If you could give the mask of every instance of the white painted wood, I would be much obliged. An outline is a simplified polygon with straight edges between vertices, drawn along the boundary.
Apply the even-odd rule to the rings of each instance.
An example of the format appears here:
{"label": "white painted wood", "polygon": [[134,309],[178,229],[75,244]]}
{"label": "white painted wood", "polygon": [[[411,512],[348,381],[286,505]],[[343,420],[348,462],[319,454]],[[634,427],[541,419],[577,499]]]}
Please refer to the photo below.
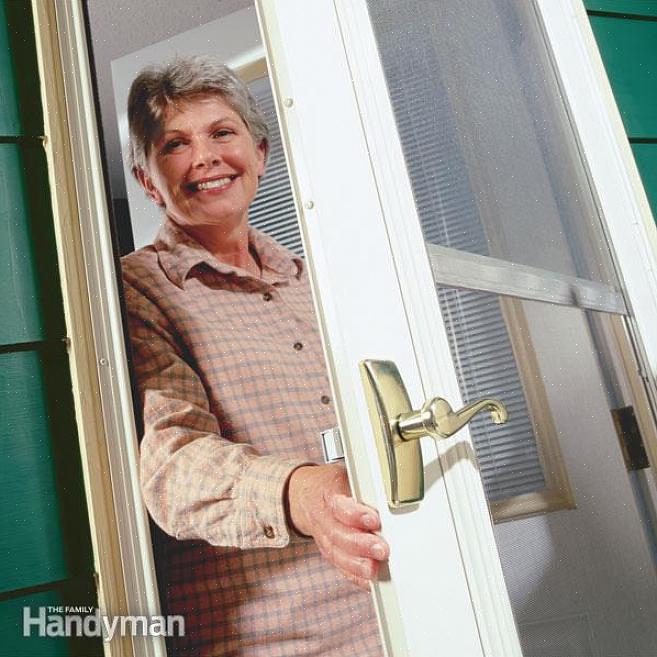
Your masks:
{"label": "white painted wood", "polygon": [[[66,112],[66,105],[54,0],[35,0],[32,5],[44,117],[44,146],[47,162],[58,263],[65,317],[72,390],[92,545],[97,607],[117,615],[126,613],[126,587],[120,555],[119,540],[109,466],[107,443],[97,375],[97,355],[95,349],[78,214],[78,209]],[[125,636],[103,643],[105,657],[134,657],[131,637]]]}
{"label": "white painted wood", "polygon": [[[424,397],[445,396],[455,406],[463,405],[451,357],[446,331],[436,296],[434,281],[426,251],[394,116],[365,1],[335,0],[358,105],[365,131],[371,165],[378,185],[378,192],[404,303],[404,308],[424,389]],[[520,649],[493,534],[488,508],[469,433],[466,429],[454,437],[434,444],[439,456],[474,611],[477,620],[484,655],[520,655]],[[422,536],[423,527],[421,523],[416,527]],[[433,465],[425,462],[425,469]]]}

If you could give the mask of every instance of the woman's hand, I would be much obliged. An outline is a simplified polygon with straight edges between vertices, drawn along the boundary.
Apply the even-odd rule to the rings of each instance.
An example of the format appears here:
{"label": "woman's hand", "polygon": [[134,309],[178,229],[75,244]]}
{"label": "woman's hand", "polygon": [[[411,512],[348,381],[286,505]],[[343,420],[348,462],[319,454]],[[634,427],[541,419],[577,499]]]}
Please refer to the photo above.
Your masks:
{"label": "woman's hand", "polygon": [[379,562],[389,558],[389,547],[383,538],[373,533],[381,528],[377,511],[368,506],[358,503],[351,496],[346,470],[341,464],[329,464],[316,466],[303,466],[293,471],[288,484],[288,501],[289,519],[295,530],[314,539],[323,557],[343,572],[346,577],[365,590],[369,590],[369,581],[377,576]]}

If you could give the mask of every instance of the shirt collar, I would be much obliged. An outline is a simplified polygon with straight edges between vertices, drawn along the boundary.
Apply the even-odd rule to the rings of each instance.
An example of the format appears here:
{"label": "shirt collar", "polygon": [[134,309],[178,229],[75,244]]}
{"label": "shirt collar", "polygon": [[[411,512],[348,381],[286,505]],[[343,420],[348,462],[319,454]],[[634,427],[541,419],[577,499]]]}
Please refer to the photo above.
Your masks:
{"label": "shirt collar", "polygon": [[[253,279],[253,275],[237,266],[221,262],[172,220],[167,217],[159,231],[153,245],[158,254],[159,262],[168,278],[176,285],[182,289],[191,270],[198,265],[204,263],[220,274]],[[248,230],[249,243],[258,256],[262,267],[262,280],[269,283],[281,282],[291,277],[299,278],[303,269],[303,260],[268,236],[249,225]]]}

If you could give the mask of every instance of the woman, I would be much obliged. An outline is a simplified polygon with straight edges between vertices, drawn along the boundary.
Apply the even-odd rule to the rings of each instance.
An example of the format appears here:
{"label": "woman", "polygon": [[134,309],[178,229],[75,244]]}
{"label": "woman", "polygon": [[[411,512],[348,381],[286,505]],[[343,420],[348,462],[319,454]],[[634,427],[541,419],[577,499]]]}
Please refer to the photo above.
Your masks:
{"label": "woman", "polygon": [[137,386],[143,406],[144,433],[141,445],[140,470],[143,495],[154,521],[165,531],[158,546],[161,587],[167,613],[186,616],[186,636],[171,641],[172,654],[219,655],[382,655],[369,594],[363,591],[388,555],[388,545],[375,533],[380,527],[377,512],[351,498],[345,471],[341,465],[321,465],[319,432],[336,424],[304,262],[248,224],[248,209],[265,168],[268,148],[266,123],[247,89],[230,70],[212,59],[196,57],[145,70],[132,83],[128,105],[134,175],[148,195],[166,214],[155,243],[123,258],[125,294]]}

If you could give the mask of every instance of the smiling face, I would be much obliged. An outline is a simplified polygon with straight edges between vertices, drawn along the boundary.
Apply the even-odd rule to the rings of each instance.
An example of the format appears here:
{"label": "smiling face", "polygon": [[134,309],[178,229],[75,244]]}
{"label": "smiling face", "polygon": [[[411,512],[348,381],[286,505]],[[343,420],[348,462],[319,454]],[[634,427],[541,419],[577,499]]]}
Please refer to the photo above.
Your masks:
{"label": "smiling face", "polygon": [[239,227],[244,227],[248,219],[248,208],[256,193],[259,177],[264,173],[266,149],[265,142],[256,145],[246,125],[239,115],[218,94],[182,100],[165,112],[162,134],[151,147],[147,160],[146,170],[137,170],[137,177],[149,196],[159,205],[163,206],[168,216],[181,226],[200,228],[216,227],[227,234]]}

